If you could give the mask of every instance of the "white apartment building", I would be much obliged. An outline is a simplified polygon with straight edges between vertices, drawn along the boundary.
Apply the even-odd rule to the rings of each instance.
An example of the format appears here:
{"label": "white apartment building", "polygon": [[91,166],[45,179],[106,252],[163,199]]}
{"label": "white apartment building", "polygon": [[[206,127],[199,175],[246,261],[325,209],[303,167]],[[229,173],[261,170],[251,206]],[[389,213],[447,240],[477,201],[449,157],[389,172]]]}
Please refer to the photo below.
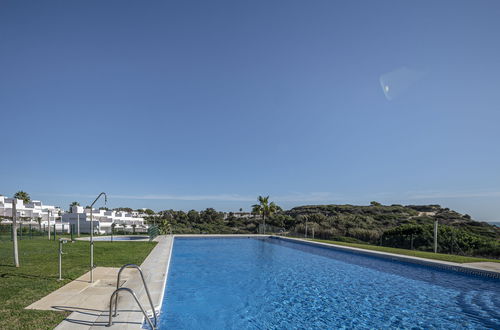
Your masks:
{"label": "white apartment building", "polygon": [[61,210],[55,206],[43,205],[41,201],[34,200],[29,203],[24,203],[23,200],[12,198],[8,198],[4,196],[0,196],[0,218],[4,218],[4,222],[11,222],[12,216],[13,204],[16,204],[16,212],[18,221],[23,222],[32,221],[37,223],[40,218],[42,224],[47,224],[50,217],[51,224],[55,223],[55,220],[60,218]]}
{"label": "white apartment building", "polygon": [[[125,228],[128,231],[132,231],[134,224],[136,232],[142,232],[147,231],[148,226],[144,224],[144,218],[140,217],[136,214],[119,211],[110,211],[97,209],[93,209],[92,214],[94,230],[94,233],[107,234],[111,233],[111,227],[113,223],[116,224],[116,229],[121,229]],[[72,206],[71,212],[62,214],[62,219],[63,223],[68,223],[76,226],[73,228],[80,228],[80,233],[90,233],[91,223],[90,218],[91,208],[84,208],[80,206]]]}

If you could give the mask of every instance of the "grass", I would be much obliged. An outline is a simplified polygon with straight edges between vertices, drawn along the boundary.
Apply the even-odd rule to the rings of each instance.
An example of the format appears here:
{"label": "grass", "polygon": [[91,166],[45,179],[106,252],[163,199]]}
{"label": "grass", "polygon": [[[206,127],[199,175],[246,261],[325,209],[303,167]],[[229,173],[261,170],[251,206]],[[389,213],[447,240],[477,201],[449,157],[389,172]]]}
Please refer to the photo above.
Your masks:
{"label": "grass", "polygon": [[359,248],[369,250],[378,251],[397,254],[417,257],[451,262],[460,263],[480,262],[484,261],[493,262],[500,262],[500,260],[494,259],[481,258],[437,253],[421,251],[387,247],[371,245],[367,244],[351,243],[336,241],[316,239],[308,239],[308,240],[344,246]]}
{"label": "grass", "polygon": [[[13,267],[12,242],[4,240],[0,242],[0,329],[52,329],[70,313],[65,312],[26,310],[24,308],[74,279],[78,278],[89,270],[89,242],[80,241],[64,244],[63,249],[64,253],[62,267],[64,281],[58,281],[58,241],[48,241],[47,238],[37,237],[38,238],[18,240],[19,250],[20,268]],[[118,267],[128,263],[140,264],[157,243],[151,242],[95,242],[94,251],[94,262],[96,266],[103,266]]]}

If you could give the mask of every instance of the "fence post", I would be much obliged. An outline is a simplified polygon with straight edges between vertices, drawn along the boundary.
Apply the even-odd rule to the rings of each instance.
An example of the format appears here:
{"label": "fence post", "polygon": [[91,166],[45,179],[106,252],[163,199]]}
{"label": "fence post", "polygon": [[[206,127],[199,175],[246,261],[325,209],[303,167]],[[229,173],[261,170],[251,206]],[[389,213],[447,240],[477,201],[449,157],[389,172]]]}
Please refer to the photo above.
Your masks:
{"label": "fence post", "polygon": [[451,254],[453,254],[454,237],[454,235],[453,230],[451,230],[451,244],[450,251],[451,249]]}
{"label": "fence post", "polygon": [[434,224],[434,253],[437,253],[438,237],[438,223],[437,219],[435,219]]}
{"label": "fence post", "polygon": [[56,238],[56,224],[54,224],[53,227],[53,239],[55,242]]}

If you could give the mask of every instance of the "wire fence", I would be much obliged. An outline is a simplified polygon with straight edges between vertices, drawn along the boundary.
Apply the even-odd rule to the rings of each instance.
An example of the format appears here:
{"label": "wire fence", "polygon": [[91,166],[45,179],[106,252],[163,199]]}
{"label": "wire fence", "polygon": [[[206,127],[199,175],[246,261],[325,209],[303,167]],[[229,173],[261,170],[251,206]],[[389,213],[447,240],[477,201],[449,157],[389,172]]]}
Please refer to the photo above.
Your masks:
{"label": "wire fence", "polygon": [[[290,237],[312,239],[318,239],[350,243],[380,246],[411,250],[433,252],[434,248],[432,236],[428,237],[424,237],[417,235],[402,235],[394,239],[394,237],[383,235],[368,242],[352,236],[337,235],[323,230],[318,230],[314,225],[304,226],[297,226],[294,228],[286,230],[284,228],[260,224],[257,231],[260,234],[276,235]],[[486,246],[468,244],[452,233],[446,233],[440,232],[438,236],[437,245],[437,253],[465,256],[470,256],[500,259],[500,248],[498,245]]]}
{"label": "wire fence", "polygon": [[155,238],[160,234],[159,228],[157,226],[151,225],[148,229],[149,240],[151,241]]}
{"label": "wire fence", "polygon": [[[17,230],[17,236],[18,240],[28,239],[32,239],[38,237],[49,237],[49,229],[50,231],[51,239],[56,240],[58,236],[63,235],[69,235],[73,238],[76,233],[74,225],[66,224],[56,224],[49,226],[45,224],[21,223],[16,224]],[[11,241],[13,238],[13,224],[0,224],[0,241]]]}

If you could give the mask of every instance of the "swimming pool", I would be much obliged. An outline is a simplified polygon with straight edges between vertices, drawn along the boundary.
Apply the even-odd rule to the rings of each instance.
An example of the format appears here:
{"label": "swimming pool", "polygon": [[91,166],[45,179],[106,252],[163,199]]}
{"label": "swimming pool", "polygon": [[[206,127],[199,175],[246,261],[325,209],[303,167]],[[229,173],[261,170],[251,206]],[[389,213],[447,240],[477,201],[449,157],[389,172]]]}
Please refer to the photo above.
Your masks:
{"label": "swimming pool", "polygon": [[500,328],[500,280],[461,273],[328,248],[319,247],[273,238],[175,238],[165,295],[159,322],[160,328],[189,329],[215,329],[238,328],[247,329],[342,328]]}

